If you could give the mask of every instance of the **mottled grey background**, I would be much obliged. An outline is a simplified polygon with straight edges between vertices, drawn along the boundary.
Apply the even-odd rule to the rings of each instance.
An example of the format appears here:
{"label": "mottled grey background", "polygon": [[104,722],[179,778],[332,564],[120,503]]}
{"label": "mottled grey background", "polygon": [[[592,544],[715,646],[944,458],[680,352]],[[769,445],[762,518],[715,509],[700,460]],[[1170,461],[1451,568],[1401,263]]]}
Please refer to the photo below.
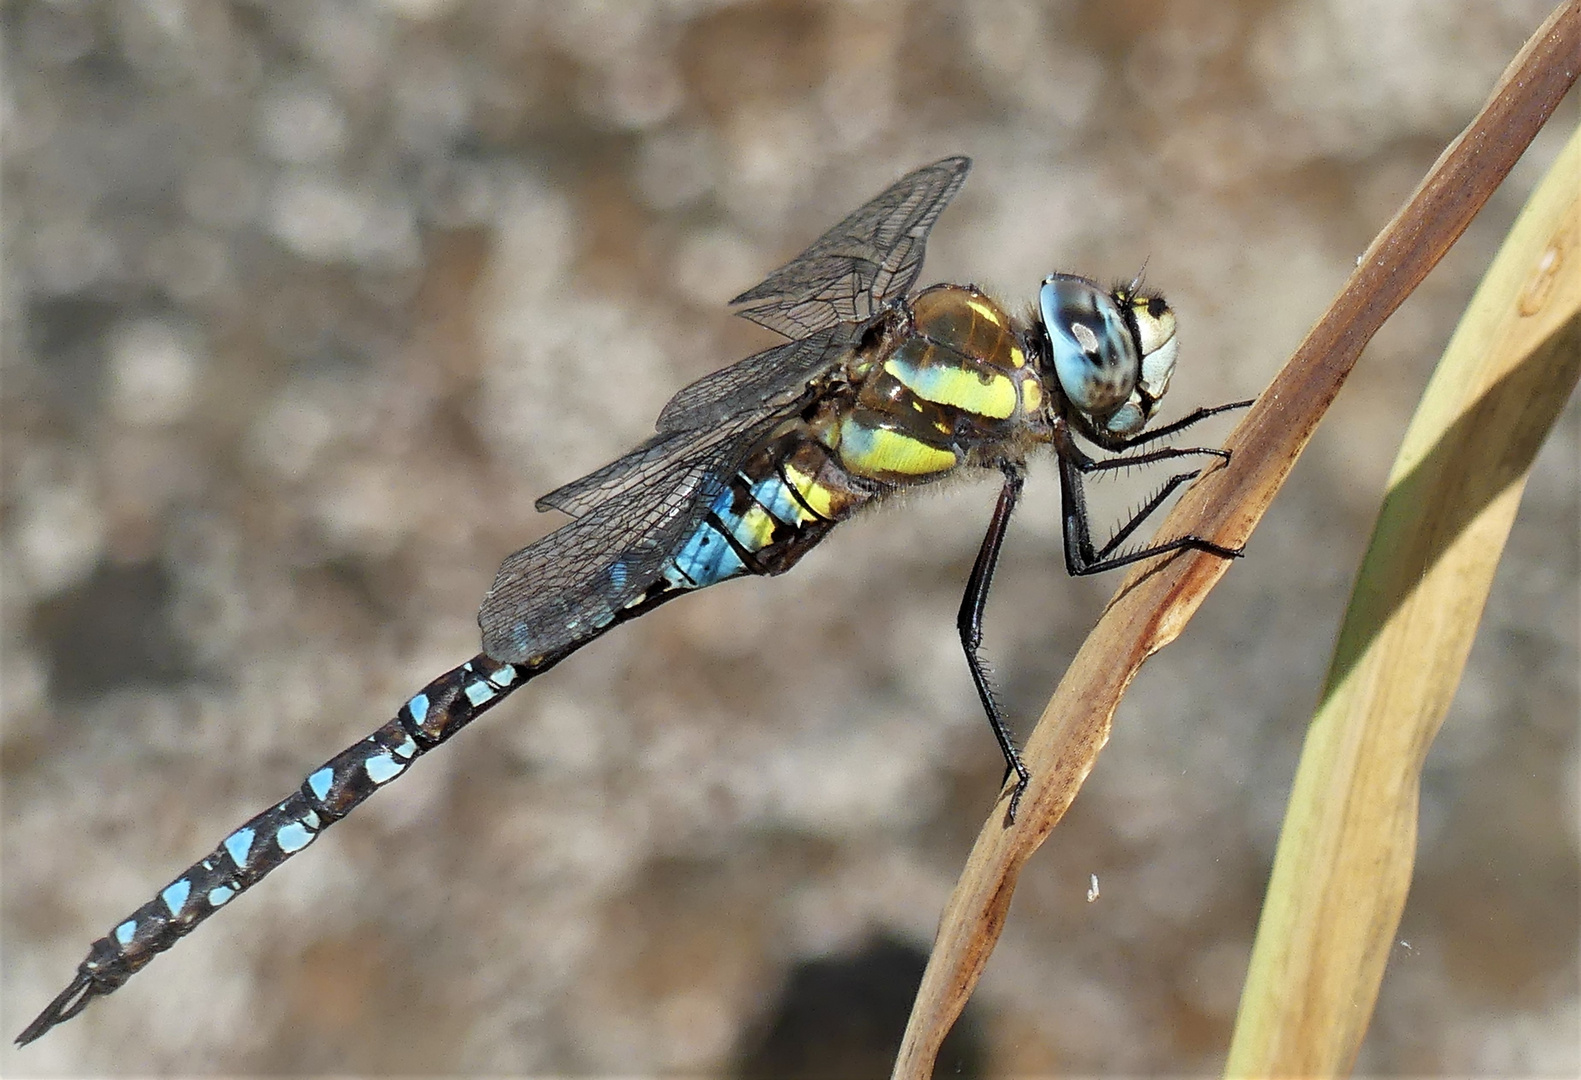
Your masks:
{"label": "mottled grey background", "polygon": [[[1127,279],[1141,264],[1180,311],[1183,359],[1165,415],[1258,392],[1550,5],[1521,2],[872,0],[868,2],[10,2],[4,3],[3,707],[4,1032],[9,1038],[64,984],[91,941],[322,760],[381,724],[419,685],[477,651],[474,611],[502,557],[555,525],[532,499],[640,441],[674,388],[769,341],[723,302],[902,172],[953,151],[976,157],[973,177],[939,224],[923,280],[975,281],[1021,305],[1050,269]],[[961,859],[992,801],[1002,768],[957,650],[954,610],[997,487],[987,479],[917,496],[844,527],[787,578],[728,583],[605,638],[498,709],[126,986],[26,1052],[0,1051],[6,1074],[875,1074]],[[1514,214],[1578,117],[1572,102],[1453,252],[1375,342],[1248,549],[1179,643],[1147,667],[1073,812],[1030,866],[948,1069],[971,1075],[1211,1073],[1220,1067],[1298,747],[1397,440],[1437,354]],[[1427,765],[1418,874],[1360,1065],[1367,1074],[1577,1075],[1578,538],[1576,409],[1540,458],[1459,697]],[[1115,583],[1063,576],[1053,467],[1039,464],[989,611],[988,650],[1024,732]]]}

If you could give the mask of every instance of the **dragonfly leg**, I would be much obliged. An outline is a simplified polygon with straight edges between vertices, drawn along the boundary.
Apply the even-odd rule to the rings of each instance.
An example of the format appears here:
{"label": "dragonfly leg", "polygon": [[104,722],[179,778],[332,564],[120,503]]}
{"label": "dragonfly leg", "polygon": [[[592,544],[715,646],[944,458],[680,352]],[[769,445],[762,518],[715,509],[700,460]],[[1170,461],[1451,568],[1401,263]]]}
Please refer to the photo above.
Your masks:
{"label": "dragonfly leg", "polygon": [[[1061,459],[1069,458],[1083,473],[1116,470],[1184,456],[1205,455],[1229,461],[1231,453],[1220,448],[1200,447],[1166,447],[1135,454],[1118,453],[1114,456],[1094,460],[1067,438],[1059,446]],[[1254,402],[1250,399],[1211,407],[1201,407],[1177,421],[1122,439],[1098,438],[1101,433],[1084,425],[1079,419],[1076,425],[1083,435],[1111,451],[1126,451],[1145,446],[1186,429],[1209,417],[1228,411],[1248,407]]]}
{"label": "dragonfly leg", "polygon": [[[1093,542],[1083,477],[1088,473],[1198,453],[1227,457],[1225,451],[1173,448],[1096,461],[1081,451],[1066,428],[1056,424],[1055,442],[1061,469],[1063,531],[1067,572],[1078,577],[1117,568],[1151,557],[1182,550],[1196,550],[1226,558],[1240,558],[1243,548],[1231,548],[1195,535],[1182,536],[1117,555],[1112,554],[1177,488],[1199,475],[1200,469],[1172,476],[1100,549]],[[1208,414],[1237,406],[1232,405],[1198,412]]]}
{"label": "dragonfly leg", "polygon": [[1024,481],[1020,466],[1004,462],[1001,466],[1005,481],[987,531],[970,575],[958,615],[957,624],[968,666],[991,727],[1006,761],[1006,780],[1015,773],[1016,781],[1007,810],[1007,822],[1013,822],[1021,798],[1030,782],[1030,774],[1014,742],[994,694],[987,666],[980,653],[983,617],[990,585],[1011,516],[1022,489]]}

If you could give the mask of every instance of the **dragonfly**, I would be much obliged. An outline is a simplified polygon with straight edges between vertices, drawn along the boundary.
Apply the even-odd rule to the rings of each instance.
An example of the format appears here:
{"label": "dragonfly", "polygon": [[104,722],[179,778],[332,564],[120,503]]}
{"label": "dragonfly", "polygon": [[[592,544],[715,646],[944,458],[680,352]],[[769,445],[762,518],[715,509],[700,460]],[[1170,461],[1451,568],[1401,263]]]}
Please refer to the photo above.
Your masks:
{"label": "dragonfly", "polygon": [[1192,534],[1125,549],[1140,524],[1201,469],[1177,472],[1100,546],[1093,538],[1083,480],[1093,474],[1190,456],[1229,459],[1222,449],[1154,445],[1216,413],[1250,402],[1199,409],[1175,423],[1148,428],[1172,377],[1177,357],[1176,317],[1164,299],[1133,282],[1108,289],[1075,274],[1053,273],[1042,282],[1034,311],[1019,319],[973,285],[938,284],[913,293],[932,226],[966,179],[971,159],[955,155],[914,170],[840,221],[798,256],[731,301],[739,314],[787,339],[682,388],[660,412],[654,435],[619,459],[540,498],[535,507],[567,514],[571,521],[505,559],[479,610],[482,652],[422,687],[383,726],[312,771],[291,795],[246,822],[93,944],[70,983],[16,1039],[26,1045],[109,993],[411,766],[511,693],[604,633],[676,597],[735,577],[787,572],[837,524],[888,495],[973,470],[1000,474],[1003,485],[959,607],[957,623],[970,675],[1006,764],[1009,823],[1031,778],[992,688],[981,648],[984,608],[1003,541],[1022,490],[1029,452],[1052,446],[1060,469],[1065,563],[1070,575],[1087,575],[1186,549],[1234,559],[1241,551]]}

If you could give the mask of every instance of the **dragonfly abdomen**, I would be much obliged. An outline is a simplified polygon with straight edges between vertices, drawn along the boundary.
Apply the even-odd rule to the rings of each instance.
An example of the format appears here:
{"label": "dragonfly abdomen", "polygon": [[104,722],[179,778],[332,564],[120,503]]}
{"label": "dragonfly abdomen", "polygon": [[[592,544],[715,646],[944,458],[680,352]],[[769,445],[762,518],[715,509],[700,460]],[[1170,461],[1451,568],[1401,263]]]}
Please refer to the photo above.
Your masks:
{"label": "dragonfly abdomen", "polygon": [[800,429],[771,441],[738,470],[699,523],[664,566],[663,579],[674,590],[693,590],[746,574],[779,574],[789,569],[836,524],[878,494],[876,488],[853,478],[833,461],[830,450]]}
{"label": "dragonfly abdomen", "polygon": [[211,854],[197,862],[91,946],[73,981],[19,1037],[23,1045],[81,1010],[92,998],[110,993],[231,900],[316,840],[318,834],[401,774],[419,756],[448,738],[537,672],[481,655],[432,681],[403,705],[394,718],[311,773],[289,797],[232,831]]}

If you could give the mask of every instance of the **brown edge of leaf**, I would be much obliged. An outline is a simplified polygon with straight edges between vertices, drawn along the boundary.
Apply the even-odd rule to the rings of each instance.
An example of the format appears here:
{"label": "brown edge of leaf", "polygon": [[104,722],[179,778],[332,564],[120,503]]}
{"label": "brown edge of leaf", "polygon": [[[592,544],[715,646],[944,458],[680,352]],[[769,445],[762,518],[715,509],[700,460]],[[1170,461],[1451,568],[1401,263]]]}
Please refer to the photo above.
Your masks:
{"label": "brown edge of leaf", "polygon": [[[1226,443],[1233,460],[1192,487],[1157,531],[1162,537],[1195,533],[1231,547],[1246,543],[1369,340],[1454,243],[1497,188],[1575,81],[1581,61],[1581,0],[1567,0],[1549,16],[1507,68],[1483,109],[1442,154],[1412,196],[1376,238],[1345,285]],[[1024,751],[1033,778],[1014,825],[1006,825],[1002,799],[981,832],[946,908],[892,1074],[910,1080],[931,1077],[939,1046],[969,997],[1003,928],[1019,869],[1062,818],[1106,742],[1117,702],[1145,659],[1174,639],[1231,563],[1213,556],[1187,552],[1129,574],[1057,687]]]}

